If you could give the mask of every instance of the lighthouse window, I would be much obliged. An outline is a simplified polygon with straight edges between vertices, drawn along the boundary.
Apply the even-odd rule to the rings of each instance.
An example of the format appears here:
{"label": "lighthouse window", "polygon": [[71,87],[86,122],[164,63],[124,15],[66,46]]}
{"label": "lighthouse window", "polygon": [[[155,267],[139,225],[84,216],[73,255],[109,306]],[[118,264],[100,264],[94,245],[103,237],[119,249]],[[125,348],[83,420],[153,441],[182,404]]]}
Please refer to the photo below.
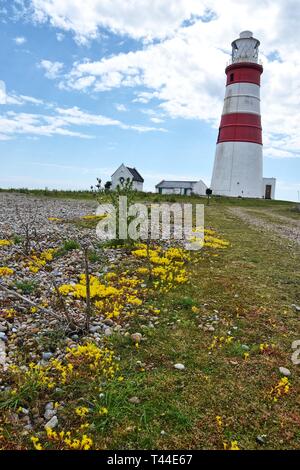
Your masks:
{"label": "lighthouse window", "polygon": [[231,73],[230,76],[230,82],[233,82],[234,80],[234,73]]}

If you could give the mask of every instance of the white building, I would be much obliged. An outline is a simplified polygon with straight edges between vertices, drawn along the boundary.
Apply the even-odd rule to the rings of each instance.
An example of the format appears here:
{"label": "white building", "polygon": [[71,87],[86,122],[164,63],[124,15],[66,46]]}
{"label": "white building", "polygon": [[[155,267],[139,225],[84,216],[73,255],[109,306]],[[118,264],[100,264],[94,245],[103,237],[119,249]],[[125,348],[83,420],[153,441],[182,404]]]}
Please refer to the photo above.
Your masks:
{"label": "white building", "polygon": [[274,178],[263,178],[263,184],[262,197],[266,199],[275,199],[276,179]]}
{"label": "white building", "polygon": [[143,186],[144,180],[140,174],[135,168],[131,168],[126,166],[123,164],[112,174],[111,179],[112,184],[111,189],[114,190],[119,186],[120,186],[125,183],[128,179],[133,182],[133,189],[139,191],[143,191]]}
{"label": "white building", "polygon": [[207,187],[203,181],[201,180],[197,182],[195,181],[167,181],[163,180],[163,181],[156,185],[156,192],[160,194],[169,194],[190,195],[194,194],[199,195],[205,195]]}
{"label": "white building", "polygon": [[258,63],[259,40],[255,39],[251,31],[244,31],[232,44],[232,59],[225,72],[227,76],[226,91],[217,144],[211,187],[213,194],[224,196],[258,198],[264,197],[269,198],[275,198],[275,183],[273,179],[265,183],[263,177],[263,148],[260,103],[260,86],[263,69],[262,65]]}

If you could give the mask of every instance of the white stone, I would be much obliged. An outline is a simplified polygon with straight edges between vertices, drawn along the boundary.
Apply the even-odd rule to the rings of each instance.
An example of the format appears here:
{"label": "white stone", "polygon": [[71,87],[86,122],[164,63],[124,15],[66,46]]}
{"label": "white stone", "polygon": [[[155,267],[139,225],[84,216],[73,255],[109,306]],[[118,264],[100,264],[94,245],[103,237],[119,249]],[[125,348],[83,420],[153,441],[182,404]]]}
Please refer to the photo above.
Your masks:
{"label": "white stone", "polygon": [[46,424],[45,426],[45,430],[47,428],[51,429],[55,428],[58,424],[58,420],[57,416],[53,416]]}
{"label": "white stone", "polygon": [[4,341],[3,342],[0,338],[0,366],[2,366],[5,370],[6,366],[6,347]]}
{"label": "white stone", "polygon": [[178,363],[174,365],[174,368],[178,370],[184,370],[185,368],[185,366],[183,364],[179,363]]}
{"label": "white stone", "polygon": [[279,370],[282,375],[286,376],[286,377],[291,375],[291,374],[290,370],[284,367],[279,367]]}
{"label": "white stone", "polygon": [[56,412],[57,411],[53,409],[49,409],[45,411],[44,416],[45,420],[48,421],[53,417],[55,416]]}

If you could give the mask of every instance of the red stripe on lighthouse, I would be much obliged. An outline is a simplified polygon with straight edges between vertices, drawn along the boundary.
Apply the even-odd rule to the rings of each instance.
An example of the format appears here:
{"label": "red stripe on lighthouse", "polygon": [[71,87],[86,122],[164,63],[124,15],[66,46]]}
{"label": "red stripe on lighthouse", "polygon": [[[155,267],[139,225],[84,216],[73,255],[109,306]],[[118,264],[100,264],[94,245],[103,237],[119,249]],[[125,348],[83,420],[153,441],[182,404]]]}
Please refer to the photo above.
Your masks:
{"label": "red stripe on lighthouse", "polygon": [[239,141],[242,142],[250,142],[260,144],[262,145],[262,136],[261,117],[258,115],[247,113],[233,113],[231,114],[223,115],[221,121],[220,129],[219,130],[218,143],[225,142]]}
{"label": "red stripe on lighthouse", "polygon": [[261,75],[263,72],[263,68],[261,65],[254,63],[240,62],[242,63],[235,63],[227,67],[225,72],[227,76],[227,86],[231,85],[235,83],[252,83],[260,86],[261,79]]}

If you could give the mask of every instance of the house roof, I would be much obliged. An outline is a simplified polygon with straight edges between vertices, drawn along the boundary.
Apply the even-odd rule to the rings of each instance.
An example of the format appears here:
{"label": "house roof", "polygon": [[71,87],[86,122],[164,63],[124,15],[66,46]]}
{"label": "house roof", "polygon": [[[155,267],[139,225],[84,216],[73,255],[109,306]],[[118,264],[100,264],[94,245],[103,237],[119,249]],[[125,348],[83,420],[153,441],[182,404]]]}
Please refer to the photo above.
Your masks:
{"label": "house roof", "polygon": [[139,182],[143,183],[144,181],[144,180],[140,174],[136,169],[137,168],[134,168],[126,167],[132,175],[133,177],[133,181]]}
{"label": "house roof", "polygon": [[176,188],[193,189],[193,185],[197,182],[195,181],[167,181],[163,180],[163,181],[156,185],[156,188],[166,188],[171,189]]}

